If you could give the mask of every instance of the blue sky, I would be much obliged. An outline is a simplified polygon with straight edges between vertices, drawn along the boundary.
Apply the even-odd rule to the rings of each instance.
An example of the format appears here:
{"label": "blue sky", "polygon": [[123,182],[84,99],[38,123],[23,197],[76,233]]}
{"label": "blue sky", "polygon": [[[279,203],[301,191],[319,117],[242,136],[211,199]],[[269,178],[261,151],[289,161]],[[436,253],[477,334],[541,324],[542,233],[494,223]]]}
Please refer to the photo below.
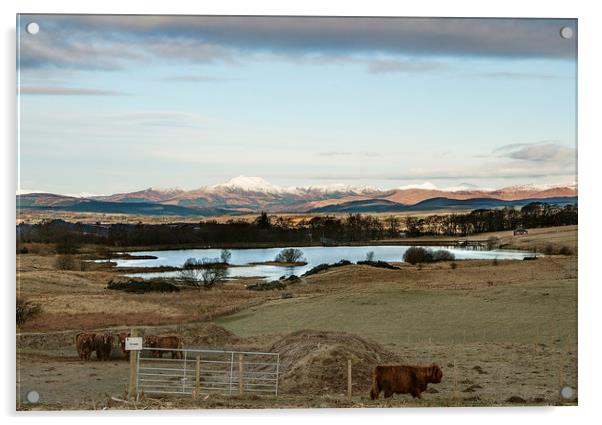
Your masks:
{"label": "blue sky", "polygon": [[[270,18],[21,15],[19,23],[20,133],[20,190],[104,194],[136,190],[151,186],[193,188],[222,182],[238,175],[260,176],[277,185],[292,186],[339,183],[390,188],[430,182],[441,188],[466,183],[493,188],[522,184],[562,184],[575,182],[575,157],[576,36],[567,41],[558,35],[562,26],[577,27],[574,20]],[[29,35],[23,27],[33,20],[41,25],[38,35]]]}

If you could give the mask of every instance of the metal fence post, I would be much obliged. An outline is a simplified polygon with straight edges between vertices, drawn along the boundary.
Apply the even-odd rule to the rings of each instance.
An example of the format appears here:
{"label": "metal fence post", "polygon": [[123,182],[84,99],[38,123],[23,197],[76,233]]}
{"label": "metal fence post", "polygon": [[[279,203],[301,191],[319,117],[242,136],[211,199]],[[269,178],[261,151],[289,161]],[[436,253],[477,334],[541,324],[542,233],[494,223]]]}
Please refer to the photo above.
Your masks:
{"label": "metal fence post", "polygon": [[243,372],[243,353],[239,354],[239,395],[242,395],[243,393],[243,379],[244,381]]}
{"label": "metal fence post", "polygon": [[184,362],[183,369],[182,388],[182,393],[185,394],[186,392],[187,371],[187,351],[184,351]]}
{"label": "metal fence post", "polygon": [[277,356],[276,375],[275,393],[276,397],[278,395],[279,377],[279,365],[280,361],[279,357],[280,357],[278,352]]}
{"label": "metal fence post", "polygon": [[195,387],[194,398],[198,397],[200,394],[200,365],[201,359],[200,361],[200,356],[199,354],[196,358],[195,379]]}
{"label": "metal fence post", "polygon": [[234,352],[231,352],[230,370],[229,385],[229,395],[233,394],[232,393],[232,388],[233,370],[234,356]]}

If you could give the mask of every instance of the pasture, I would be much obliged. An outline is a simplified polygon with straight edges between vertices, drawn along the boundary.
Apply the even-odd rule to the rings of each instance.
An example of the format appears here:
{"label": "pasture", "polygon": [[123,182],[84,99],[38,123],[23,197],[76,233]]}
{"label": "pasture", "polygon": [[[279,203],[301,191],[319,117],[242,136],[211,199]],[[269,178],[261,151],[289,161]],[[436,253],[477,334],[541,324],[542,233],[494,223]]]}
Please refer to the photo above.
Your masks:
{"label": "pasture", "polygon": [[[54,254],[19,254],[17,258],[18,294],[42,305],[42,313],[17,330],[18,392],[22,396],[30,389],[37,389],[42,397],[39,405],[20,404],[20,409],[169,408],[327,407],[539,405],[576,404],[578,399],[562,400],[557,393],[563,384],[577,388],[577,256],[549,256],[533,261],[501,261],[479,260],[457,261],[454,269],[449,262],[413,266],[398,262],[399,271],[352,264],[306,277],[283,290],[249,291],[244,287],[257,279],[240,279],[211,290],[185,289],[176,293],[129,293],[106,289],[107,282],[121,273],[103,265],[83,271],[56,270]],[[172,397],[144,397],[136,405],[111,399],[123,399],[128,377],[128,365],[115,345],[111,362],[80,362],[72,340],[77,330],[108,331],[116,333],[133,327],[145,333],[175,332],[182,335],[185,347],[281,351],[283,360],[282,391],[278,398],[246,395],[231,397],[213,395],[203,400]],[[372,401],[368,398],[369,378],[373,364],[390,361],[418,364],[438,363],[443,369],[443,382],[430,386],[420,401],[406,395]],[[576,229],[561,228],[509,239],[525,248],[543,241],[566,244],[576,240]],[[353,399],[345,399],[346,362],[350,358],[354,365]]]}
{"label": "pasture", "polygon": [[576,338],[577,319],[575,313],[577,307],[576,279],[564,280],[548,280],[523,285],[519,284],[475,289],[432,289],[379,285],[326,296],[271,301],[216,320],[216,324],[220,325],[241,336],[252,336],[275,333],[288,333],[302,329],[316,329],[332,331],[343,331],[369,337],[386,346],[405,346],[416,343],[454,344],[493,343],[546,343],[558,339],[563,343],[569,343]]}

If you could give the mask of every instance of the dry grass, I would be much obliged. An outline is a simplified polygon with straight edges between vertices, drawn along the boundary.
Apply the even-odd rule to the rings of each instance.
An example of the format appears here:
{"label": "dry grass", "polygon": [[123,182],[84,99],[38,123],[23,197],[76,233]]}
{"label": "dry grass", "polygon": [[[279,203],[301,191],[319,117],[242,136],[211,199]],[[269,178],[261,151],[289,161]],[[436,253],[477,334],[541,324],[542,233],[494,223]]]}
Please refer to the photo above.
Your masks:
{"label": "dry grass", "polygon": [[[202,220],[214,220],[220,223],[224,223],[233,219],[240,220],[244,220],[250,222],[256,219],[259,214],[243,214],[234,216],[230,215],[206,216],[162,216],[106,213],[57,211],[47,211],[21,210],[17,217],[16,223],[24,222],[34,224],[46,220],[60,219],[72,222],[80,222],[88,224],[94,224],[98,222],[107,223],[131,223],[135,224],[141,222],[145,224],[167,224],[176,222],[181,223],[197,223]],[[273,217],[280,217],[291,220],[291,222],[296,224],[302,220],[318,216],[327,216],[341,218],[345,218],[348,213],[274,213]],[[393,216],[402,219],[407,216],[418,217],[424,217],[435,214],[451,214],[458,211],[448,210],[419,212],[421,211],[385,213],[369,213],[376,217],[384,218]]]}
{"label": "dry grass", "polygon": [[516,236],[503,232],[499,235],[495,234],[493,235],[500,237],[500,242],[504,248],[535,250],[542,253],[548,245],[555,247],[567,247],[571,249],[576,253],[578,248],[578,229],[576,225],[574,226],[567,226],[552,228],[530,229],[528,235]]}

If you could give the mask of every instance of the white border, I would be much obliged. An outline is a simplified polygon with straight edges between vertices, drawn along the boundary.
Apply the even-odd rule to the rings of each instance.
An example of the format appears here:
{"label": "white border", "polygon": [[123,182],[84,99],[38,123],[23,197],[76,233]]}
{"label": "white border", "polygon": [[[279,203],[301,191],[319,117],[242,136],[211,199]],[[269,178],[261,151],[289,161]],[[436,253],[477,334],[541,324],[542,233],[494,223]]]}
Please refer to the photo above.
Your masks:
{"label": "white border", "polygon": [[[601,282],[595,269],[597,244],[600,240],[600,201],[602,180],[596,171],[600,168],[600,88],[600,48],[602,22],[593,1],[557,0],[527,2],[523,0],[481,1],[471,0],[403,2],[340,0],[306,0],[294,2],[254,0],[201,2],[178,0],[125,2],[121,0],[107,0],[91,2],[72,0],[4,0],[0,5],[2,9],[3,63],[2,67],[3,101],[0,105],[3,135],[2,167],[4,176],[2,188],[3,202],[1,226],[3,238],[2,251],[3,288],[4,360],[5,371],[2,386],[2,414],[14,417],[14,281],[14,229],[16,176],[15,37],[15,13],[107,13],[182,14],[249,14],[399,16],[562,17],[579,19],[579,198],[580,203],[579,292],[579,408],[508,408],[502,409],[480,408],[381,410],[364,409],[360,410],[230,411],[143,412],[145,424],[163,423],[167,416],[183,416],[184,420],[194,421],[201,420],[239,422],[244,418],[246,424],[286,421],[292,424],[312,422],[342,421],[352,423],[403,421],[410,422],[429,420],[448,423],[505,424],[509,421],[544,420],[548,423],[564,423],[592,419],[596,413],[601,384],[599,371],[600,335],[595,326],[600,322]],[[69,412],[58,414],[18,414],[27,422],[47,420],[63,423],[97,423],[126,419],[123,413],[110,412],[103,414]],[[131,421],[137,413],[125,415]]]}

